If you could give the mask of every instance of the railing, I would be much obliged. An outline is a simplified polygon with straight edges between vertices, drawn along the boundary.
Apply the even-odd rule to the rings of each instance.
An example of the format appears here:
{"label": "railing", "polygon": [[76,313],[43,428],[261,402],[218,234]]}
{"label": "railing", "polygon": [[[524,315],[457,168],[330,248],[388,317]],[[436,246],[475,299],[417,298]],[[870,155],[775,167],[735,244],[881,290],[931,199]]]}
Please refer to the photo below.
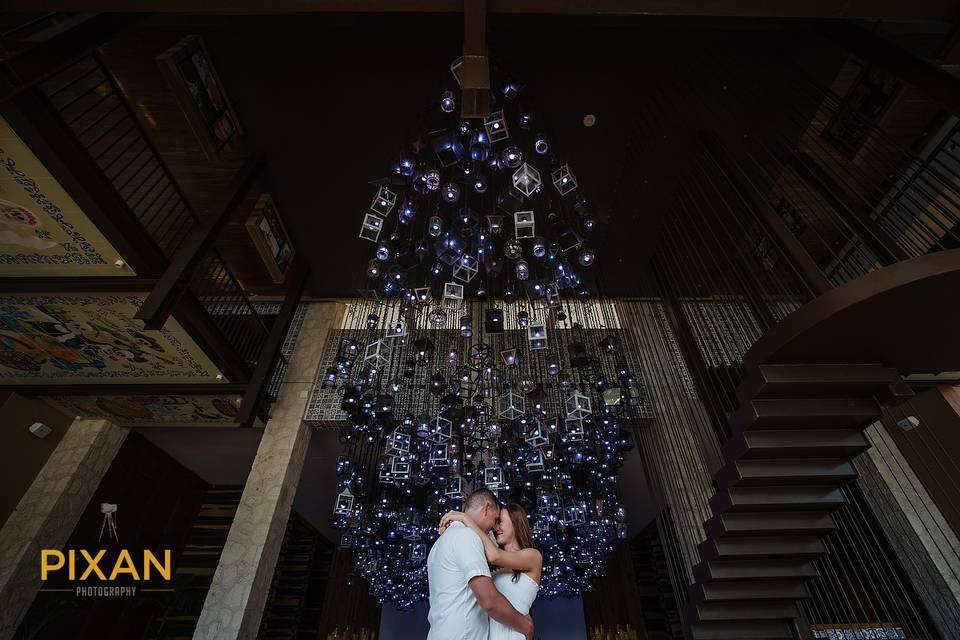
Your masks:
{"label": "railing", "polygon": [[251,303],[232,273],[218,252],[214,250],[204,258],[194,272],[188,288],[204,307],[213,323],[242,359],[251,369],[255,366],[268,337],[270,329],[265,318],[260,315]]}
{"label": "railing", "polygon": [[129,105],[120,86],[95,52],[75,62],[41,84],[42,92],[92,160],[108,180],[134,217],[169,259],[199,219]]}
{"label": "railing", "polygon": [[[40,90],[89,158],[108,181],[131,217],[135,219],[165,256],[170,259],[201,221],[125,97],[122,88],[95,51],[78,60],[42,83]],[[203,259],[190,278],[188,289],[201,303],[212,322],[246,365],[253,370],[269,335],[270,319],[256,310],[219,253],[214,248]],[[286,359],[281,357],[273,373],[274,388],[286,369]]]}

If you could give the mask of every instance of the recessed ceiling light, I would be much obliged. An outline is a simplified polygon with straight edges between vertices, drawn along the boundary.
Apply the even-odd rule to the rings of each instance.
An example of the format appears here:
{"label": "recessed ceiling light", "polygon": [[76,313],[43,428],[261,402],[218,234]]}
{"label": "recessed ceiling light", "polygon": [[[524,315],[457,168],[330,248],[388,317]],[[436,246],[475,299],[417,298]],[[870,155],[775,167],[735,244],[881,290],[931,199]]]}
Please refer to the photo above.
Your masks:
{"label": "recessed ceiling light", "polygon": [[596,121],[596,116],[593,114],[586,114],[583,118],[583,125],[586,127],[591,127],[595,125]]}

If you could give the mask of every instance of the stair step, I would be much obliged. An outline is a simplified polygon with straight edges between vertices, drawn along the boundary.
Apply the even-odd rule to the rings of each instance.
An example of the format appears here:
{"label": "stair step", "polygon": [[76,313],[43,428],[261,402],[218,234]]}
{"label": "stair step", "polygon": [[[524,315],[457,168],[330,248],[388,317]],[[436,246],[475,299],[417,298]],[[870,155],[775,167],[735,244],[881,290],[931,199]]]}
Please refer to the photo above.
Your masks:
{"label": "stair step", "polygon": [[705,541],[698,546],[700,558],[705,561],[720,559],[757,559],[783,557],[802,558],[815,558],[826,553],[826,549],[819,535],[795,536],[735,536],[727,535],[719,538]]}
{"label": "stair step", "polygon": [[762,620],[764,621],[721,621],[699,622],[691,626],[691,634],[692,640],[791,640],[795,637],[792,630],[792,625],[786,621]]}
{"label": "stair step", "polygon": [[716,478],[719,489],[726,489],[732,486],[753,486],[810,485],[842,485],[857,478],[858,474],[850,462],[843,459],[799,459],[795,460],[781,459],[768,460],[742,459],[727,464],[718,471]]}
{"label": "stair step", "polygon": [[728,460],[746,458],[852,458],[870,447],[869,441],[860,429],[779,429],[775,430],[754,430],[746,431],[732,437],[723,447],[724,457]]}
{"label": "stair step", "polygon": [[697,563],[693,568],[693,575],[700,582],[735,580],[771,580],[795,578],[814,578],[818,576],[817,570],[811,561],[803,559],[765,559],[761,560],[718,560]]}
{"label": "stair step", "polygon": [[691,600],[695,603],[753,599],[758,600],[801,599],[809,597],[804,581],[800,579],[777,581],[759,581],[755,580],[733,581],[719,581],[695,584],[690,587]]}
{"label": "stair step", "polygon": [[731,417],[731,426],[734,433],[754,429],[787,429],[829,427],[845,427],[866,426],[880,418],[881,410],[876,401],[868,397],[845,398],[797,398],[775,399],[755,399],[739,408]]}
{"label": "stair step", "polygon": [[715,515],[706,521],[704,528],[709,538],[718,539],[724,536],[818,535],[829,533],[836,527],[829,512],[803,511],[789,512],[738,512]]}
{"label": "stair step", "polygon": [[714,513],[721,513],[751,511],[797,511],[802,510],[829,511],[843,505],[846,501],[840,488],[825,486],[787,486],[762,487],[736,486],[720,491],[710,498],[710,506]]}
{"label": "stair step", "polygon": [[690,622],[707,621],[760,620],[774,620],[791,619],[799,616],[795,600],[787,599],[772,599],[774,600],[755,601],[751,600],[702,603],[690,608]]}
{"label": "stair step", "polygon": [[785,398],[873,397],[884,401],[892,393],[891,384],[900,381],[898,371],[878,364],[763,364],[750,370],[737,390],[738,397],[743,404],[755,398]]}

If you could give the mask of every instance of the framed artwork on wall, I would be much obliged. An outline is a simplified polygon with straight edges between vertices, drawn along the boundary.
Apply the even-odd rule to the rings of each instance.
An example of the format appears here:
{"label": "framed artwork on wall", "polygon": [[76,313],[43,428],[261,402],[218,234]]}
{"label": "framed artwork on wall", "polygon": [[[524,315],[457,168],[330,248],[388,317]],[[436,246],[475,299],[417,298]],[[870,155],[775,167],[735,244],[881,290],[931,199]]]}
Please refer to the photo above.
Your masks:
{"label": "framed artwork on wall", "polygon": [[200,36],[191,34],[157,58],[159,65],[167,79],[185,116],[209,159],[218,160],[222,152],[233,144],[242,132],[234,110],[212,63],[208,52]]}
{"label": "framed artwork on wall", "polygon": [[246,221],[245,225],[274,282],[278,284],[283,283],[286,273],[292,262],[295,251],[272,197],[268,194],[262,194],[256,203],[250,216]]}

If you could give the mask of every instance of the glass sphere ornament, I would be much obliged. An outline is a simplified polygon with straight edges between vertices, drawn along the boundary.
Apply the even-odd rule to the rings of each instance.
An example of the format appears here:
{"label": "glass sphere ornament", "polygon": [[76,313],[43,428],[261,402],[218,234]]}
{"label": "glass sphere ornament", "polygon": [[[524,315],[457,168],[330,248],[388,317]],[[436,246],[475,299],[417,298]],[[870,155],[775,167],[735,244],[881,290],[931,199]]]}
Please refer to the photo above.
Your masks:
{"label": "glass sphere ornament", "polygon": [[529,323],[529,314],[526,310],[522,310],[517,313],[517,319],[518,325],[522,328],[526,328]]}
{"label": "glass sphere ornament", "polygon": [[375,255],[377,260],[383,262],[388,260],[390,256],[390,251],[388,243],[386,241],[382,241],[378,244]]}
{"label": "glass sphere ornament", "polygon": [[460,199],[460,188],[458,184],[454,183],[446,183],[443,188],[442,195],[444,200],[449,203],[453,203]]}
{"label": "glass sphere ornament", "polygon": [[490,170],[495,172],[500,170],[502,162],[499,154],[495,153],[490,153],[487,158],[487,166]]}
{"label": "glass sphere ornament", "polygon": [[438,328],[443,327],[446,322],[446,314],[444,310],[440,307],[436,307],[431,310],[429,318],[430,322],[433,326]]}
{"label": "glass sphere ornament", "polygon": [[544,135],[541,133],[537,135],[534,144],[534,149],[537,154],[542,156],[547,154],[549,151],[549,145]]}
{"label": "glass sphere ornament", "polygon": [[512,238],[505,241],[503,249],[505,256],[509,259],[518,259],[522,254],[522,246],[520,242],[514,238]]}
{"label": "glass sphere ornament", "polygon": [[431,393],[438,396],[442,394],[446,387],[446,383],[444,377],[440,372],[433,373],[429,380],[429,389]]}
{"label": "glass sphere ornament", "polygon": [[452,113],[456,108],[456,101],[453,92],[448,90],[443,92],[441,95],[440,104],[442,111],[446,113]]}
{"label": "glass sphere ornament", "polygon": [[592,265],[595,261],[595,253],[591,248],[587,247],[583,247],[580,251],[578,255],[578,260],[579,264],[585,267]]}
{"label": "glass sphere ornament", "polygon": [[376,327],[379,321],[378,315],[374,313],[370,313],[367,317],[367,325],[368,329],[372,329]]}
{"label": "glass sphere ornament", "polygon": [[442,219],[438,216],[432,216],[429,220],[428,227],[428,231],[429,235],[435,237],[439,237],[442,231],[443,225]]}
{"label": "glass sphere ornament", "polygon": [[529,394],[536,388],[536,384],[533,380],[529,379],[522,379],[518,384],[518,389],[521,393],[525,394]]}
{"label": "glass sphere ornament", "polygon": [[501,161],[503,165],[509,168],[514,169],[520,166],[523,161],[522,153],[519,148],[512,146],[505,149],[501,157]]}
{"label": "glass sphere ornament", "polygon": [[440,186],[441,178],[439,171],[435,170],[429,170],[424,174],[423,179],[425,185],[428,190],[433,191],[437,190]]}
{"label": "glass sphere ornament", "polygon": [[560,372],[560,367],[559,363],[556,359],[552,358],[547,362],[546,370],[547,374],[551,376],[557,376]]}
{"label": "glass sphere ornament", "polygon": [[484,193],[488,190],[488,185],[487,181],[485,177],[481,175],[478,175],[474,178],[473,187],[476,193]]}

